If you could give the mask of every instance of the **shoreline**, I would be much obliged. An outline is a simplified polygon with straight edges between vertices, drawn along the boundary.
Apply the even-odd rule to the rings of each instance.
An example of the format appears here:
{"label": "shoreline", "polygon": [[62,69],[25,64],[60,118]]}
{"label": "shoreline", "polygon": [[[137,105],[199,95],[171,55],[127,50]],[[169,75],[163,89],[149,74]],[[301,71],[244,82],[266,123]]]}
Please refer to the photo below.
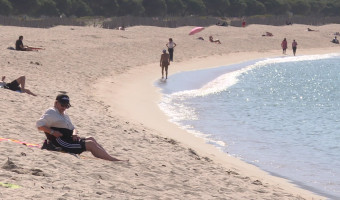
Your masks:
{"label": "shoreline", "polygon": [[[113,80],[109,77],[96,84],[97,94],[106,104],[110,105],[112,112],[119,113],[124,113],[122,117],[138,122],[161,133],[163,137],[172,138],[193,149],[201,155],[208,157],[227,168],[231,168],[255,178],[260,178],[272,183],[281,185],[282,187],[287,188],[291,191],[305,196],[313,197],[317,191],[307,191],[305,187],[301,187],[282,177],[275,176],[269,172],[260,169],[254,165],[245,162],[231,156],[219,150],[214,146],[210,144],[206,144],[203,138],[199,138],[174,124],[168,121],[168,117],[160,110],[157,104],[161,96],[160,88],[158,88],[153,84],[160,75],[160,70],[155,67],[159,63],[155,63],[140,67],[144,69],[134,69],[119,77],[114,81],[122,84],[116,85],[108,85],[107,83]],[[216,67],[224,65],[231,65],[257,59],[264,59],[277,57],[277,50],[266,53],[253,52],[233,53],[221,56],[213,56],[180,62],[173,62],[169,68],[169,75],[179,72],[203,69]],[[327,54],[336,53],[334,48],[328,48],[324,49],[301,50],[300,54],[306,55]],[[100,94],[114,93],[115,98],[120,100],[110,101],[113,96]],[[148,112],[148,116],[143,115]],[[317,198],[321,197],[316,194]],[[104,85],[107,87],[102,87]]]}
{"label": "shoreline", "polygon": [[[167,85],[156,80],[156,87],[163,89],[162,94],[166,95],[184,91],[200,90],[203,94],[205,90],[201,91],[201,87],[205,89],[205,86],[210,84],[210,82],[219,76],[216,70],[222,74],[226,74],[230,73],[234,71],[241,70],[256,63],[261,63],[268,60],[270,63],[274,62],[270,60],[277,60],[286,59],[282,62],[292,62],[311,60],[321,60],[329,58],[339,57],[340,56],[339,52],[335,53],[330,52],[326,54],[316,54],[295,56],[285,56],[251,60],[244,62],[230,65],[226,66],[212,67],[213,68],[208,67],[204,69],[198,69],[191,72],[195,75],[189,74],[191,71],[180,72],[176,73],[174,77],[170,76],[169,79],[170,82],[179,81],[175,83],[169,83],[175,85]],[[333,199],[338,198],[329,192],[322,190],[317,186],[312,187],[298,180],[293,180],[294,176],[280,174],[280,173],[265,169],[255,163],[250,162],[243,159],[242,161],[255,166],[268,173],[271,175],[283,178],[291,182],[299,187],[310,191],[317,194],[322,195],[328,198]],[[214,145],[219,150],[219,145],[224,144],[229,142],[227,141],[223,141],[215,140],[199,130],[190,128],[186,129],[185,125],[178,124],[176,118],[181,118],[181,114],[177,112],[173,115],[170,107],[170,109],[165,106],[165,108],[161,108],[167,116],[170,116],[170,121],[186,131],[192,134],[193,136],[202,138],[207,143]],[[201,83],[199,79],[196,83],[192,78],[195,78],[204,80],[202,85],[197,83]],[[216,92],[212,87],[208,87],[209,93],[214,93]],[[232,152],[223,151],[227,155]],[[217,87],[217,92],[219,92],[221,88]],[[220,83],[222,84],[221,81],[217,81]],[[182,119],[178,120],[182,122]],[[185,86],[187,84],[190,86]],[[229,70],[226,68],[230,68]]]}
{"label": "shoreline", "polygon": [[[53,105],[57,94],[64,92],[70,96],[72,107],[67,111],[78,130],[81,137],[93,136],[112,156],[123,159],[130,159],[129,163],[112,163],[94,158],[88,151],[83,153],[88,159],[80,159],[68,154],[47,151],[6,141],[0,142],[3,152],[0,156],[1,164],[1,182],[18,185],[22,188],[14,189],[1,187],[0,199],[46,199],[46,195],[52,199],[158,199],[214,199],[326,199],[321,196],[300,188],[285,179],[273,176],[254,166],[222,153],[212,146],[172,124],[157,105],[161,94],[153,83],[161,77],[159,62],[160,54],[170,36],[177,44],[174,56],[175,62],[171,63],[169,75],[182,71],[201,69],[242,62],[259,58],[276,57],[282,55],[280,44],[283,38],[296,39],[299,44],[296,55],[330,53],[340,51],[340,46],[329,42],[334,32],[340,30],[340,25],[336,24],[315,27],[295,24],[281,27],[261,25],[250,25],[244,28],[212,26],[194,36],[189,36],[188,32],[194,27],[168,28],[143,26],[129,27],[124,31],[87,27],[59,26],[47,29],[6,26],[1,27],[0,45],[3,50],[0,68],[7,80],[11,81],[22,75],[26,76],[26,88],[37,94],[37,97],[8,90],[1,90],[0,110],[3,114],[0,120],[1,137],[41,145],[46,137],[43,133],[37,131],[35,124],[45,110]],[[6,48],[13,47],[19,35],[24,35],[24,45],[41,47],[45,50],[28,52],[14,51]],[[220,45],[196,39],[200,36],[207,39],[210,34],[222,41]],[[272,32],[274,37],[261,37],[264,31]],[[307,26],[320,31],[306,32]],[[290,47],[287,54],[292,54]]]}

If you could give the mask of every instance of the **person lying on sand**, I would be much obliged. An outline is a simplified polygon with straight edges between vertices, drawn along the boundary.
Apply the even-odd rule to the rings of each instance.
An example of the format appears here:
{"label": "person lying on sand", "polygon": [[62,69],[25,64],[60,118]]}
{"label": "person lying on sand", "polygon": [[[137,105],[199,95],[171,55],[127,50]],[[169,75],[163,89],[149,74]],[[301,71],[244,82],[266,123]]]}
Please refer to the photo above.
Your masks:
{"label": "person lying on sand", "polygon": [[6,76],[2,76],[1,83],[0,81],[0,86],[6,89],[9,89],[13,91],[18,91],[24,93],[31,94],[29,95],[37,96],[37,95],[33,93],[28,89],[25,88],[25,80],[26,80],[25,76],[21,76],[13,81],[9,83],[6,83],[5,80]]}
{"label": "person lying on sand", "polygon": [[23,45],[23,36],[19,36],[19,38],[16,42],[15,47],[16,50],[21,51],[32,51],[33,49],[25,45]]}
{"label": "person lying on sand", "polygon": [[209,36],[209,41],[215,43],[221,44],[220,40],[216,39],[215,41],[212,36]]}
{"label": "person lying on sand", "polygon": [[267,32],[261,36],[269,36],[269,37],[273,36],[273,34],[269,32]]}
{"label": "person lying on sand", "polygon": [[312,30],[314,29],[307,28],[307,31],[318,31],[316,30]]}
{"label": "person lying on sand", "polygon": [[61,148],[62,151],[70,153],[79,154],[85,151],[90,151],[95,157],[110,161],[129,161],[127,160],[121,160],[113,157],[109,155],[103,147],[92,137],[79,137],[77,129],[73,125],[69,117],[65,112],[65,110],[71,107],[70,101],[68,95],[63,94],[59,94],[56,98],[54,103],[54,107],[48,108],[46,111],[36,123],[36,126],[39,131],[44,131],[47,138],[47,141],[52,143],[55,147]]}

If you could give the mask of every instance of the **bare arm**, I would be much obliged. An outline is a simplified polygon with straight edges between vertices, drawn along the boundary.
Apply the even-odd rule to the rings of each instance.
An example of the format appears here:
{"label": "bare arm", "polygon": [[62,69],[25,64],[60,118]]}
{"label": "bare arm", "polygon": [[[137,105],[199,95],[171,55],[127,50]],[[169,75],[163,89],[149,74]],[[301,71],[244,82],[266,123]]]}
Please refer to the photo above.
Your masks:
{"label": "bare arm", "polygon": [[52,129],[45,126],[42,126],[38,127],[38,130],[41,131],[51,134],[52,136],[59,137],[63,136],[63,134],[62,134],[58,131],[56,131]]}

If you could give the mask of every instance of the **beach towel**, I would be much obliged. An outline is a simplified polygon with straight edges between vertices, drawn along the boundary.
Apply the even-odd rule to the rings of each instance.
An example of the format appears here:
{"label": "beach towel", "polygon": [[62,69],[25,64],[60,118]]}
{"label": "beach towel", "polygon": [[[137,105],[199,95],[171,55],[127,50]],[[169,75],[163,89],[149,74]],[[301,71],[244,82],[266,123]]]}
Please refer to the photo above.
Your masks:
{"label": "beach towel", "polygon": [[[29,147],[38,148],[47,150],[52,151],[56,151],[64,153],[67,153],[76,157],[80,159],[97,159],[99,158],[85,156],[72,153],[64,152],[59,149],[52,144],[50,143],[46,140],[44,141],[43,146],[36,144],[24,142],[18,140],[5,138],[0,137],[0,141],[5,141],[14,142],[20,144],[22,144]],[[52,145],[54,146],[51,146]]]}
{"label": "beach towel", "polygon": [[15,184],[7,183],[0,182],[0,186],[7,188],[9,188],[16,189],[22,187],[20,186]]}
{"label": "beach towel", "polygon": [[41,148],[41,146],[37,144],[30,143],[24,142],[17,140],[13,139],[3,138],[0,137],[0,141],[8,141],[17,143],[22,144],[26,146],[31,147]]}

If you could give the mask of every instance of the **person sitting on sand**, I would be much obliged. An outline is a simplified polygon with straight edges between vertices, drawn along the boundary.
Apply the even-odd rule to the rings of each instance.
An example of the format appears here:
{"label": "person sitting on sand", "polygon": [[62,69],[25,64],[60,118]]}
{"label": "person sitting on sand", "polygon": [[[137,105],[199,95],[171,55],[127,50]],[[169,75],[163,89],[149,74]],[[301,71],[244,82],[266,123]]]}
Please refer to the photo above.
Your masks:
{"label": "person sitting on sand", "polygon": [[14,91],[18,91],[24,93],[31,94],[29,95],[37,96],[37,95],[33,93],[28,89],[25,88],[25,80],[26,80],[25,76],[21,76],[13,81],[9,83],[6,83],[5,80],[6,76],[2,76],[2,82],[0,82],[0,86],[6,89],[8,89]]}
{"label": "person sitting on sand", "polygon": [[170,56],[167,52],[166,54],[166,50],[164,48],[163,53],[162,55],[161,53],[160,66],[162,69],[162,80],[164,77],[164,71],[165,69],[166,78],[167,80],[168,72],[168,67],[170,64]]}
{"label": "person sitting on sand", "polygon": [[212,36],[209,36],[209,41],[215,43],[221,44],[220,40],[216,39],[215,41]]}
{"label": "person sitting on sand", "polygon": [[339,42],[337,38],[337,37],[336,35],[332,41],[333,43],[338,44],[339,44]]}
{"label": "person sitting on sand", "polygon": [[40,132],[41,131],[45,132],[47,139],[44,143],[50,143],[65,152],[79,154],[85,151],[90,151],[95,157],[110,161],[129,161],[127,160],[121,160],[113,157],[109,155],[101,145],[92,137],[79,137],[78,132],[75,128],[71,121],[69,117],[65,112],[65,110],[71,107],[70,102],[68,95],[62,94],[58,94],[54,103],[54,107],[47,109],[46,111],[36,123],[36,126]]}
{"label": "person sitting on sand", "polygon": [[19,51],[32,51],[33,49],[25,45],[23,45],[23,36],[19,36],[19,38],[16,42],[15,47],[16,45],[15,49]]}

